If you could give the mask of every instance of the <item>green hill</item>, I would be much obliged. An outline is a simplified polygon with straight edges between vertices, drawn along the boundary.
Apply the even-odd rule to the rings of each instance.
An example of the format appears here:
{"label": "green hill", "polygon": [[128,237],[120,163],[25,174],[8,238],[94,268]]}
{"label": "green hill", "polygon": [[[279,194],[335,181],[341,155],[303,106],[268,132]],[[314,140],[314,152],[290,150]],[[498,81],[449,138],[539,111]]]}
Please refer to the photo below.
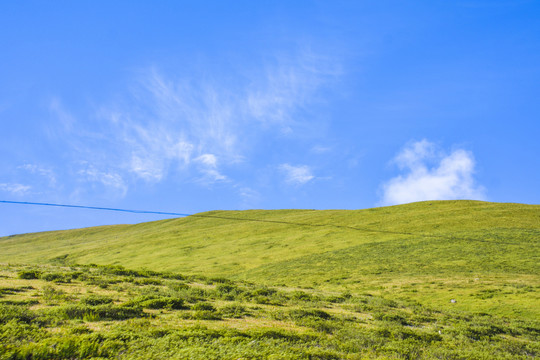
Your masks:
{"label": "green hill", "polygon": [[36,264],[117,264],[127,267],[224,277],[266,284],[316,288],[331,291],[369,292],[415,300],[441,308],[490,312],[521,317],[539,316],[539,272],[540,206],[534,205],[492,203],[473,201],[431,201],[388,207],[360,210],[282,210],[214,211],[182,218],[131,225],[120,225],[19,235],[0,238],[0,262]]}

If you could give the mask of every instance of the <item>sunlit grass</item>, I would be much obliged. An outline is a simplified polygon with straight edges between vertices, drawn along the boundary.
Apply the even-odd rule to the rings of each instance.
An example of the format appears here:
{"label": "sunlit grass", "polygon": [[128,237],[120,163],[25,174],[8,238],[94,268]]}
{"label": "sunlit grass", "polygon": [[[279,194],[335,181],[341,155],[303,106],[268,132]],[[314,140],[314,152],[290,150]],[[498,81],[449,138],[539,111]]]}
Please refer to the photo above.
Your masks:
{"label": "sunlit grass", "polygon": [[[539,334],[540,324],[534,319],[523,320],[450,308],[444,309],[423,305],[410,299],[366,293],[326,291],[283,287],[277,288],[227,279],[133,270],[108,266],[48,266],[2,265],[0,269],[0,359],[105,358],[128,359],[148,358],[157,359],[337,359],[451,358],[528,359],[540,355]],[[409,289],[414,284],[402,282],[399,286]],[[440,281],[434,281],[430,284],[438,288]],[[41,274],[36,278],[30,278],[30,274]],[[484,291],[484,296],[490,296],[491,291]]]}
{"label": "sunlit grass", "polygon": [[197,216],[132,225],[123,225],[30,234],[0,238],[0,261],[17,263],[54,264],[121,264],[130,268],[221,276],[267,284],[337,291],[348,290],[400,297],[447,309],[482,311],[523,318],[540,316],[538,295],[539,273],[540,205],[504,204],[470,201],[436,201],[364,210],[288,210],[214,211]]}

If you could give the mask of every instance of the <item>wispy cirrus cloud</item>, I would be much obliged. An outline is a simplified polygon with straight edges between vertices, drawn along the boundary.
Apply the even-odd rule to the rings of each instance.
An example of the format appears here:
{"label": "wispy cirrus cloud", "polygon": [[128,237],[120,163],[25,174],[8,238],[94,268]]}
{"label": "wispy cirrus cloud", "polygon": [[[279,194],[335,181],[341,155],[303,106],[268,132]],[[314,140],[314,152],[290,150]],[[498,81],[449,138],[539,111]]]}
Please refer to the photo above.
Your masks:
{"label": "wispy cirrus cloud", "polygon": [[[58,121],[57,126],[50,129],[51,136],[64,142],[69,149],[65,154],[71,158],[70,169],[63,172],[78,176],[77,184],[92,183],[116,192],[119,196],[125,196],[131,187],[168,181],[187,182],[208,186],[218,182],[227,183],[234,188],[240,199],[252,199],[261,195],[234,176],[238,164],[246,169],[269,168],[278,173],[287,173],[287,183],[304,184],[313,178],[309,168],[285,164],[281,167],[251,157],[261,145],[260,138],[280,137],[285,131],[289,139],[297,134],[305,138],[305,129],[311,128],[315,121],[301,112],[320,101],[317,93],[340,75],[335,60],[306,51],[295,55],[276,57],[274,62],[252,68],[258,71],[238,71],[233,77],[213,76],[181,71],[175,74],[154,67],[139,71],[134,81],[108,102],[98,106],[94,118],[76,115],[58,98],[51,99],[49,110]],[[28,171],[40,172],[37,168],[26,167]],[[85,188],[72,193],[85,194]],[[251,189],[239,193],[238,188]]]}
{"label": "wispy cirrus cloud", "polygon": [[212,154],[204,154],[194,159],[194,160],[199,166],[200,172],[204,175],[201,181],[205,182],[209,182],[213,183],[214,182],[223,181],[227,180],[227,177],[219,172],[218,167],[218,162],[216,156]]}
{"label": "wispy cirrus cloud", "polygon": [[406,146],[393,160],[405,173],[390,180],[382,185],[383,194],[380,205],[392,205],[427,200],[475,199],[480,200],[485,199],[485,189],[481,186],[477,185],[474,179],[475,160],[471,152],[461,149],[454,150],[450,154],[446,154],[436,147],[436,145],[424,139]]}
{"label": "wispy cirrus cloud", "polygon": [[[252,140],[254,134],[260,134],[273,127],[291,133],[301,117],[296,118],[292,115],[315,99],[317,90],[337,74],[327,58],[323,61],[312,54],[270,64],[263,73],[257,73],[232,86],[224,82],[214,81],[205,81],[188,77],[169,77],[154,68],[144,72],[132,90],[125,105],[118,105],[102,109],[101,115],[108,119],[118,136],[126,169],[147,182],[161,182],[172,173],[200,173],[193,178],[197,181],[203,178],[207,184],[229,178],[225,172],[229,166],[247,161],[251,148],[258,145]],[[210,155],[215,159],[215,163],[209,163]]]}
{"label": "wispy cirrus cloud", "polygon": [[19,196],[21,196],[26,194],[30,191],[32,187],[30,185],[26,185],[18,183],[0,183],[0,191],[8,193],[12,195]]}
{"label": "wispy cirrus cloud", "polygon": [[256,80],[250,88],[245,102],[249,113],[253,118],[268,125],[279,125],[283,132],[291,132],[291,126],[298,121],[292,117],[296,111],[303,109],[315,99],[318,90],[326,84],[341,75],[341,68],[334,58],[319,55],[309,51],[303,51],[300,57],[292,58],[284,56],[276,58],[277,65],[264,67],[263,75]]}
{"label": "wispy cirrus cloud", "polygon": [[57,183],[57,177],[54,171],[50,168],[41,165],[35,164],[25,164],[18,167],[18,168],[26,171],[32,174],[36,174],[43,177],[47,179],[50,187],[54,187]]}
{"label": "wispy cirrus cloud", "polygon": [[80,175],[82,180],[88,182],[97,183],[103,186],[108,194],[112,195],[116,197],[123,197],[126,195],[128,188],[124,180],[120,174],[113,172],[107,172],[101,171],[95,168],[91,165],[88,165],[87,167],[78,171],[78,175]]}
{"label": "wispy cirrus cloud", "polygon": [[[118,106],[114,110],[102,109],[100,115],[108,120],[120,154],[123,170],[133,174],[144,181],[157,183],[167,178],[171,172],[198,171],[208,181],[219,181],[225,178],[217,172],[217,155],[223,163],[233,163],[240,158],[236,143],[237,125],[231,118],[232,114],[229,104],[215,91],[204,85],[188,85],[183,80],[173,81],[167,79],[153,68],[136,84],[127,102],[136,106]],[[210,156],[214,156],[214,163],[209,162]]]}
{"label": "wispy cirrus cloud", "polygon": [[315,178],[310,167],[306,165],[299,165],[295,166],[288,164],[282,164],[278,167],[283,173],[285,177],[285,182],[290,184],[297,185],[303,185]]}

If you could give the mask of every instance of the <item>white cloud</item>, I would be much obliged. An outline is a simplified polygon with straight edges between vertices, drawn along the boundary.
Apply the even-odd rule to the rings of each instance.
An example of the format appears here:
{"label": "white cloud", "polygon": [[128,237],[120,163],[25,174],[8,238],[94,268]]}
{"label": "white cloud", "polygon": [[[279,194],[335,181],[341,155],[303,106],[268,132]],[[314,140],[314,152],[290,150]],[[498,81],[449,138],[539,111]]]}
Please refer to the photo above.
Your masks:
{"label": "white cloud", "polygon": [[31,186],[17,183],[0,183],[0,191],[7,192],[13,195],[14,195],[18,196],[27,194],[31,188]]}
{"label": "white cloud", "polygon": [[315,153],[316,154],[323,154],[328,153],[332,151],[332,147],[319,145],[316,145],[311,148],[311,152]]}
{"label": "white cloud", "polygon": [[215,155],[211,154],[204,154],[195,159],[195,160],[209,167],[214,167],[214,169],[217,165],[217,160]]}
{"label": "white cloud", "polygon": [[[105,190],[124,196],[130,187],[169,181],[191,182],[206,186],[218,182],[232,186],[240,198],[252,200],[258,196],[249,191],[236,191],[244,185],[231,176],[233,167],[254,168],[241,163],[260,161],[249,157],[260,152],[256,149],[268,143],[260,139],[276,136],[275,130],[306,138],[305,129],[316,127],[316,119],[301,112],[322,100],[317,98],[320,90],[338,76],[334,60],[306,51],[286,57],[282,56],[273,62],[267,60],[250,69],[243,68],[235,73],[224,75],[180,70],[175,74],[152,68],[140,71],[131,86],[112,97],[110,102],[99,105],[93,117],[87,117],[75,112],[59,98],[52,99],[49,104],[50,113],[58,120],[44,125],[50,136],[67,146],[66,156],[71,158],[68,169],[59,169],[59,174],[78,174],[75,182],[62,178],[62,186],[73,188],[63,189],[85,197]],[[290,167],[286,176],[288,183],[304,184],[314,178],[309,167]],[[47,173],[45,169],[31,164],[23,166],[26,171],[48,177],[50,184],[54,184],[57,178],[53,172]],[[317,148],[315,152],[325,152],[324,148]],[[85,182],[87,187],[79,189],[79,185]]]}
{"label": "white cloud", "polygon": [[[118,162],[124,164],[124,169],[149,182],[160,182],[167,178],[175,169],[187,174],[189,169],[198,172],[206,182],[222,181],[228,178],[224,173],[229,166],[246,161],[245,154],[249,153],[250,148],[258,145],[252,139],[259,133],[273,126],[285,132],[294,132],[293,127],[299,120],[293,120],[293,113],[314,99],[314,93],[332,74],[327,63],[310,54],[269,66],[263,75],[257,74],[244,85],[241,81],[231,87],[224,83],[205,81],[189,77],[174,78],[165,76],[155,69],[145,72],[126,100],[131,106],[118,105],[109,109],[102,108],[100,115],[108,120],[113,139],[119,139],[113,144],[121,146],[120,154],[122,159]],[[208,163],[210,155],[219,158],[219,171],[217,164]],[[196,182],[202,178],[195,176]]]}
{"label": "white cloud", "polygon": [[116,197],[123,197],[127,194],[128,188],[123,179],[121,175],[113,172],[106,172],[100,171],[93,167],[92,165],[87,168],[79,171],[78,174],[82,176],[85,181],[101,183],[106,188]]}
{"label": "white cloud", "polygon": [[53,187],[55,186],[57,182],[56,175],[52,169],[40,165],[32,164],[25,164],[18,167],[19,168],[25,170],[31,173],[32,174],[36,174],[45,177],[48,181],[50,186]]}
{"label": "white cloud", "polygon": [[233,163],[241,159],[236,140],[239,126],[232,117],[231,105],[212,88],[203,84],[198,85],[188,84],[182,80],[174,81],[169,80],[154,70],[146,74],[133,91],[132,97],[128,101],[135,103],[136,107],[122,107],[112,110],[102,110],[101,115],[108,120],[112,130],[118,140],[115,145],[120,147],[121,160],[126,170],[149,182],[160,182],[167,178],[173,170],[188,170],[192,164],[197,165],[193,168],[200,172],[207,182],[226,178],[218,172],[216,166],[205,162],[205,155],[218,153],[222,163]]}
{"label": "white cloud", "polygon": [[240,205],[242,209],[248,209],[252,208],[257,204],[258,204],[261,198],[261,196],[259,192],[249,187],[239,187],[238,192],[242,200],[241,205]]}
{"label": "white cloud", "polygon": [[194,159],[194,161],[198,163],[200,172],[203,174],[203,178],[199,180],[206,183],[210,183],[227,180],[227,177],[222,174],[218,171],[218,162],[216,156],[212,154],[204,154]]}
{"label": "white cloud", "polygon": [[382,185],[383,193],[380,205],[392,205],[427,200],[476,199],[480,200],[485,199],[485,188],[476,185],[473,175],[475,163],[472,153],[462,149],[458,149],[447,155],[439,151],[434,144],[424,139],[406,147],[393,159],[399,168],[407,172],[390,180]]}
{"label": "white cloud", "polygon": [[289,164],[283,164],[278,167],[285,175],[285,181],[288,183],[298,185],[303,185],[305,184],[314,178],[314,176],[309,166],[305,165],[294,166]]}
{"label": "white cloud", "polygon": [[62,103],[59,98],[53,98],[49,104],[49,109],[56,117],[59,121],[62,126],[64,131],[68,132],[72,131],[73,128],[76,122],[76,120],[72,114],[67,110]]}
{"label": "white cloud", "polygon": [[266,124],[276,124],[281,127],[282,132],[290,134],[293,130],[291,126],[295,121],[292,116],[297,110],[302,109],[316,97],[316,93],[326,82],[340,74],[339,66],[334,59],[317,55],[305,50],[299,57],[291,59],[283,56],[277,60],[278,65],[266,67],[263,76],[255,81],[250,88],[247,98],[247,107],[252,117]]}

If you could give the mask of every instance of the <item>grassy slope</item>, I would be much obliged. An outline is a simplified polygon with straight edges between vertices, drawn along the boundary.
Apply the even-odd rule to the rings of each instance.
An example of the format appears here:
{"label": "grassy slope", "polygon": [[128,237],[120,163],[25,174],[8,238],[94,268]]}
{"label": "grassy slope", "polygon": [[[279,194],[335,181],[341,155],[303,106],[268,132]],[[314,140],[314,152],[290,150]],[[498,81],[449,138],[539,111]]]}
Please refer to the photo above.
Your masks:
{"label": "grassy slope", "polygon": [[[41,263],[61,261],[76,263],[119,264],[132,268],[146,267],[152,269],[225,276],[273,284],[361,291],[375,291],[418,300],[440,307],[497,312],[501,314],[526,317],[539,315],[538,310],[540,215],[540,206],[532,205],[491,203],[472,201],[437,201],[355,211],[332,210],[215,211],[199,215],[289,222],[316,226],[295,225],[268,222],[236,221],[211,217],[192,217],[132,225],[109,226],[85,229],[29,234],[0,238],[0,262]],[[371,231],[355,230],[335,225],[367,229]],[[457,303],[450,305],[450,298],[458,299]]]}
{"label": "grassy slope", "polygon": [[0,265],[0,359],[156,359],[208,360],[217,359],[332,360],[389,359],[533,359],[540,355],[540,323],[534,319],[512,319],[486,314],[466,314],[454,311],[438,311],[411,301],[399,301],[366,294],[338,294],[325,291],[267,287],[252,283],[215,278],[130,270],[113,266]]}

